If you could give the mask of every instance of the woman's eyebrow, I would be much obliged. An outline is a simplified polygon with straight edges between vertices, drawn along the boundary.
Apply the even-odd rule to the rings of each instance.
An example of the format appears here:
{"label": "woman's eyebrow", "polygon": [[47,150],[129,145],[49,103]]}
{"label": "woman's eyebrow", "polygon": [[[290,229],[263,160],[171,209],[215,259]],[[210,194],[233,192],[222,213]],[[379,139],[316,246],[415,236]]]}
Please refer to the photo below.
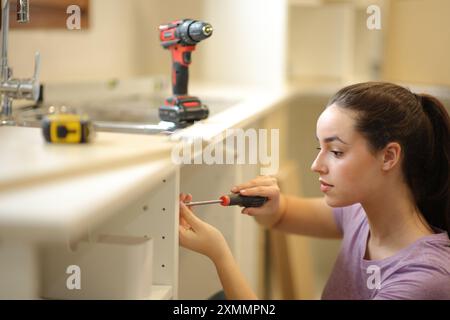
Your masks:
{"label": "woman's eyebrow", "polygon": [[[332,142],[336,140],[344,144],[348,145],[349,144],[345,142],[337,136],[335,134],[334,136],[328,137],[324,139],[323,140],[324,143],[328,143]],[[316,139],[319,140],[319,139],[316,135]]]}

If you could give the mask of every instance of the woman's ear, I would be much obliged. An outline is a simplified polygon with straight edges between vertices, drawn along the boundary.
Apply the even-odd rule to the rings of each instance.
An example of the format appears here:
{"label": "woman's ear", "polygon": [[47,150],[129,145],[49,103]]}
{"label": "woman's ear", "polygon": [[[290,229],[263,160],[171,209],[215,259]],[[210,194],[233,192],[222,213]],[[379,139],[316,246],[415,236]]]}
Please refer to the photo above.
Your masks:
{"label": "woman's ear", "polygon": [[395,167],[399,162],[400,164],[401,154],[401,147],[399,143],[395,142],[392,142],[387,144],[387,145],[383,150],[382,161],[383,159],[382,168],[383,170],[388,171]]}

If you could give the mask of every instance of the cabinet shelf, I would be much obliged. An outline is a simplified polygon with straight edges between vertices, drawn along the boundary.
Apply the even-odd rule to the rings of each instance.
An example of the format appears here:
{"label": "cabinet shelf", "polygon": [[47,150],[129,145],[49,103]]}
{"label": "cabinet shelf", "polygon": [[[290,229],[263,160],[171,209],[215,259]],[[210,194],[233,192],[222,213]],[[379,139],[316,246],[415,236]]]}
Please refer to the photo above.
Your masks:
{"label": "cabinet shelf", "polygon": [[149,295],[148,300],[166,300],[173,299],[173,293],[172,286],[160,285],[153,285],[152,288],[152,292],[150,296]]}

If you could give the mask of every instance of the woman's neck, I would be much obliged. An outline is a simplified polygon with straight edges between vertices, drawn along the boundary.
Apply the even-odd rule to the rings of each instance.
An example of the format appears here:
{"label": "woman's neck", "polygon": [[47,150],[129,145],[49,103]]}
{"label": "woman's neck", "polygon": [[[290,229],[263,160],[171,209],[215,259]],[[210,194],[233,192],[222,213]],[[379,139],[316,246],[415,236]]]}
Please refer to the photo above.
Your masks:
{"label": "woman's neck", "polygon": [[434,234],[432,230],[416,207],[409,189],[404,185],[398,189],[398,185],[393,188],[384,188],[382,193],[361,204],[367,214],[370,231],[367,246],[373,249],[377,248],[386,253],[380,256],[392,254],[411,244],[417,240],[427,235]]}

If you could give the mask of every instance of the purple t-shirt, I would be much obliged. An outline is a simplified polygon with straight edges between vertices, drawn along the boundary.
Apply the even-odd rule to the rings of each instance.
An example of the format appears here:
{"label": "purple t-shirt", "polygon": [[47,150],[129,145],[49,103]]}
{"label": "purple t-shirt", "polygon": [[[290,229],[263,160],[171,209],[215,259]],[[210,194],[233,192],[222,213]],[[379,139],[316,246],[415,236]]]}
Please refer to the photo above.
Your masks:
{"label": "purple t-shirt", "polygon": [[445,232],[438,233],[421,238],[398,252],[394,255],[381,260],[368,260],[364,259],[369,229],[368,221],[364,210],[360,204],[355,204],[351,206],[340,208],[334,208],[333,212],[338,226],[343,232],[343,238],[340,251],[329,279],[322,295],[322,299],[450,299],[450,240]]}

